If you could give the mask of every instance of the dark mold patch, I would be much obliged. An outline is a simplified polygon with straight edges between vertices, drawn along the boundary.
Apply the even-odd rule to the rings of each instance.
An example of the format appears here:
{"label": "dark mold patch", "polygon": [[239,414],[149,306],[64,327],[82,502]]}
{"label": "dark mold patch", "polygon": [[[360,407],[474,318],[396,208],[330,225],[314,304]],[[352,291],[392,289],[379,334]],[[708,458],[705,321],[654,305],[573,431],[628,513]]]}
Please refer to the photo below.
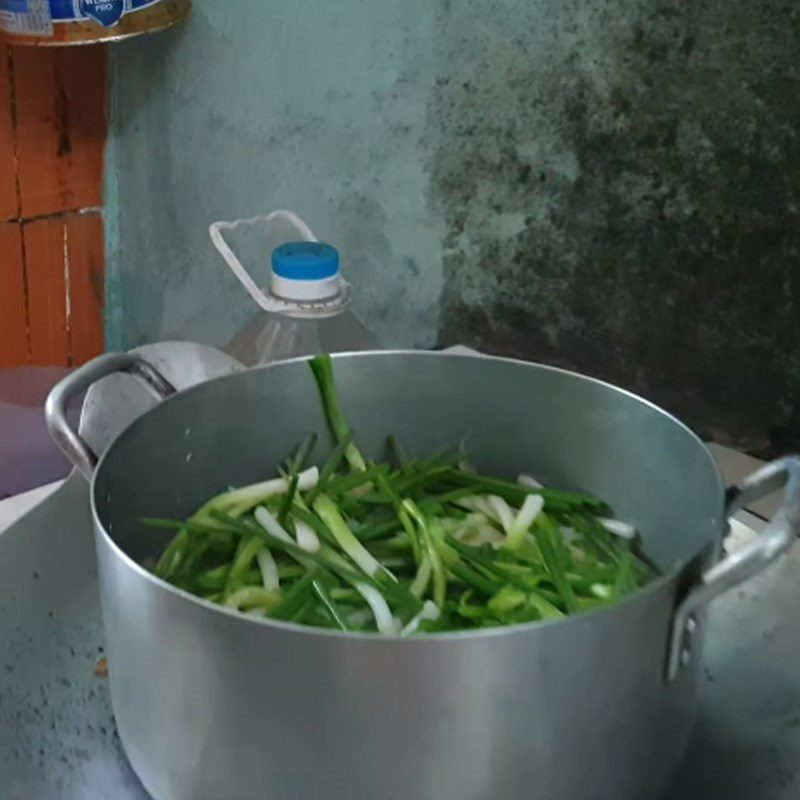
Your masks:
{"label": "dark mold patch", "polygon": [[800,12],[795,5],[773,0],[703,4],[649,0],[643,3],[599,0],[582,4],[535,3],[535,11],[506,2],[488,3],[479,37],[459,37],[453,9],[442,12],[440,38],[450,68],[435,82],[429,102],[431,205],[446,222],[442,343],[465,342],[488,350],[562,365],[614,381],[663,403],[705,434],[764,454],[800,446],[800,82],[797,55],[800,38]]}

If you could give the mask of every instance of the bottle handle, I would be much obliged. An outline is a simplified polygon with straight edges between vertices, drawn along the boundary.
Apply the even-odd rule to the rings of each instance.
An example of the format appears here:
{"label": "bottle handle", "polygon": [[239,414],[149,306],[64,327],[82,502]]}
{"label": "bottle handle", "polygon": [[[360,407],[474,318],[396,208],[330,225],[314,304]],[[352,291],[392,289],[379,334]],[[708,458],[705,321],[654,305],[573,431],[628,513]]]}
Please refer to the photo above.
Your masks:
{"label": "bottle handle", "polygon": [[276,312],[278,304],[257,285],[233,251],[223,235],[223,231],[233,230],[239,227],[252,227],[262,224],[267,224],[275,220],[282,220],[293,226],[304,241],[318,241],[317,237],[306,223],[292,211],[280,209],[265,215],[261,215],[229,222],[220,220],[209,225],[209,234],[213,244],[251,297],[262,309],[268,312]]}

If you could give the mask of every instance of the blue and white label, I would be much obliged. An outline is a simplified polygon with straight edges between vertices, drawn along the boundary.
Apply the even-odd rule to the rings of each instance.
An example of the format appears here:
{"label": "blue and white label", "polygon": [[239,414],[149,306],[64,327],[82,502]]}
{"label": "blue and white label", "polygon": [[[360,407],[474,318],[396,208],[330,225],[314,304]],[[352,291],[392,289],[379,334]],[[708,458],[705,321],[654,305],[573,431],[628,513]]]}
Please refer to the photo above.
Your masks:
{"label": "blue and white label", "polygon": [[80,10],[83,16],[92,19],[101,25],[108,28],[114,26],[121,18],[125,10],[125,5],[124,0],[81,0],[80,6]]}
{"label": "blue and white label", "polygon": [[43,35],[52,35],[53,23],[64,23],[91,20],[106,28],[111,28],[118,24],[121,18],[127,14],[155,5],[160,4],[164,0],[0,0],[0,30],[16,33],[27,33]]}

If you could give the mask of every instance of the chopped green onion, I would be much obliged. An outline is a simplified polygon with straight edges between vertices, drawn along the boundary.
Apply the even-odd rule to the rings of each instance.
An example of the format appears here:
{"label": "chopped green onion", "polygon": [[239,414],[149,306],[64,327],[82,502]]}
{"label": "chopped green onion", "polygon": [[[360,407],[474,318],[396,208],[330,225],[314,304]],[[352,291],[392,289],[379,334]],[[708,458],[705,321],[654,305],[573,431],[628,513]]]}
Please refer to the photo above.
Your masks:
{"label": "chopped green onion", "polygon": [[422,621],[428,620],[433,621],[437,620],[441,614],[439,607],[428,599],[423,605],[423,609],[408,622],[401,631],[402,635],[407,636],[416,633]]}
{"label": "chopped green onion", "polygon": [[348,527],[335,504],[325,495],[321,494],[313,503],[313,508],[331,532],[341,548],[368,576],[375,577],[383,570],[380,564],[359,541]]}
{"label": "chopped green onion", "polygon": [[282,497],[279,511],[277,519],[281,526],[285,526],[288,514],[298,488],[299,480],[299,475],[295,474],[291,479],[286,494]]}
{"label": "chopped green onion", "polygon": [[[250,509],[263,503],[272,496],[286,493],[289,488],[289,481],[281,477],[254,484],[220,494],[208,501],[193,517],[198,520],[208,516],[211,511],[229,511],[235,508],[240,515]],[[319,472],[316,467],[312,467],[299,474],[297,488],[301,491],[309,490],[315,486],[319,478]]]}
{"label": "chopped green onion", "polygon": [[393,616],[389,607],[384,598],[376,588],[364,583],[359,583],[355,587],[369,605],[373,613],[378,631],[383,634],[388,635],[395,635],[399,633],[401,629],[398,620]]}
{"label": "chopped green onion", "polygon": [[598,517],[597,520],[606,530],[613,534],[622,538],[632,540],[636,535],[636,528],[631,524],[615,519]]}
{"label": "chopped green onion", "polygon": [[335,446],[322,467],[308,465],[317,435],[309,435],[271,479],[216,494],[186,520],[146,519],[144,524],[175,533],[155,563],[154,574],[179,588],[251,616],[340,630],[407,636],[554,620],[609,605],[636,591],[657,573],[640,549],[641,540],[633,526],[615,518],[604,502],[588,495],[545,488],[526,474],[515,482],[474,472],[462,445],[428,456],[409,457],[394,437],[386,439],[393,464],[367,462],[355,444],[335,388],[331,359],[323,356],[310,361]]}
{"label": "chopped green onion", "polygon": [[319,551],[321,544],[316,532],[313,527],[298,519],[295,523],[295,530],[297,542],[300,547],[307,552],[311,553],[315,553]]}
{"label": "chopped green onion", "polygon": [[268,591],[274,591],[279,588],[280,578],[278,568],[274,558],[268,548],[263,545],[256,555],[262,577],[263,586]]}
{"label": "chopped green onion", "polygon": [[341,630],[347,632],[350,628],[346,621],[344,616],[324,585],[320,580],[316,579],[312,581],[312,587],[328,613],[333,623]]}
{"label": "chopped green onion", "polygon": [[290,544],[294,544],[294,542],[289,534],[272,514],[263,506],[259,506],[255,511],[255,519],[266,531],[276,538],[282,541]]}
{"label": "chopped green onion", "polygon": [[[353,438],[342,410],[334,382],[332,362],[329,355],[320,355],[310,360],[309,364],[317,383],[327,420],[336,440],[341,443]],[[366,470],[366,463],[355,445],[351,441],[346,444],[345,457],[353,470],[362,472]]]}
{"label": "chopped green onion", "polygon": [[270,592],[260,587],[245,587],[238,590],[227,597],[224,604],[229,607],[248,611],[257,608],[267,612],[271,611],[280,605],[281,601],[280,595],[274,592]]}
{"label": "chopped green onion", "polygon": [[537,517],[542,510],[544,505],[544,499],[539,495],[530,494],[526,497],[520,509],[509,527],[506,545],[509,549],[517,549],[521,544],[526,534]]}
{"label": "chopped green onion", "polygon": [[324,488],[335,472],[345,455],[346,450],[352,440],[352,434],[348,432],[344,439],[337,444],[320,472],[318,480],[316,484],[311,490],[306,500],[308,504],[312,503],[317,494]]}

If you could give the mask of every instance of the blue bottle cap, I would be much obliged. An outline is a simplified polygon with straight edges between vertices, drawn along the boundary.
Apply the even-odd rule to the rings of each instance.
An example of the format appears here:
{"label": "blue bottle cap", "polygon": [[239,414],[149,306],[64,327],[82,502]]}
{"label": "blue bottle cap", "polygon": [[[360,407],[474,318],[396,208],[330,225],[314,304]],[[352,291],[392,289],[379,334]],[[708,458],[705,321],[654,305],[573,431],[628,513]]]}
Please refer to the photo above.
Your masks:
{"label": "blue bottle cap", "polygon": [[329,279],[337,275],[339,271],[339,252],[327,243],[302,241],[282,244],[272,252],[272,270],[275,275],[289,280],[308,281]]}

